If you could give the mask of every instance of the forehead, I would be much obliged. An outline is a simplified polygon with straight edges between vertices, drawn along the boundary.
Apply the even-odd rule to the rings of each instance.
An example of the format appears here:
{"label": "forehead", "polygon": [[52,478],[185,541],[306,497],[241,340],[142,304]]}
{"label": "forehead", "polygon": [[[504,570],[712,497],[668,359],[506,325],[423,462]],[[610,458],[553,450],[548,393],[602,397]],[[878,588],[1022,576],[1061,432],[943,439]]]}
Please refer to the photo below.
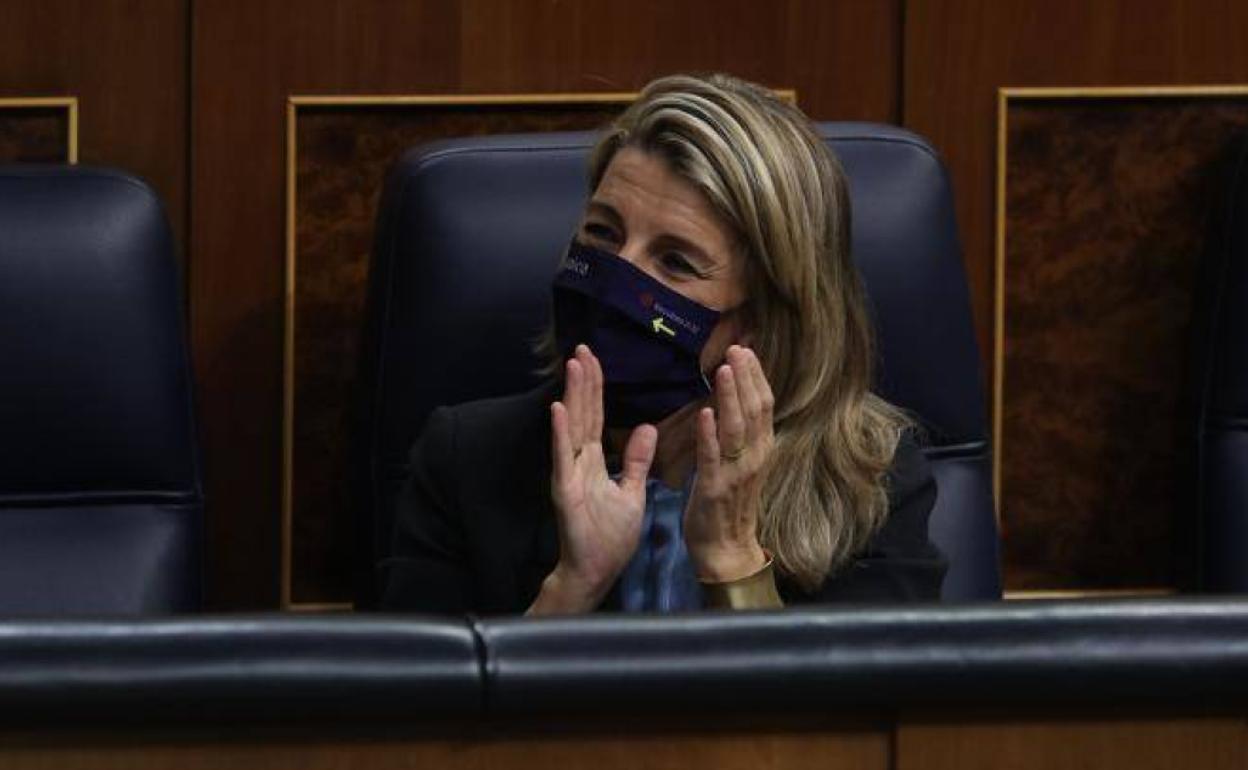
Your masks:
{"label": "forehead", "polygon": [[726,256],[731,252],[734,241],[732,230],[702,191],[670,169],[667,163],[656,155],[633,147],[625,147],[617,152],[607,167],[591,200],[611,207],[624,219],[630,235],[645,237],[674,236],[691,242],[712,253]]}

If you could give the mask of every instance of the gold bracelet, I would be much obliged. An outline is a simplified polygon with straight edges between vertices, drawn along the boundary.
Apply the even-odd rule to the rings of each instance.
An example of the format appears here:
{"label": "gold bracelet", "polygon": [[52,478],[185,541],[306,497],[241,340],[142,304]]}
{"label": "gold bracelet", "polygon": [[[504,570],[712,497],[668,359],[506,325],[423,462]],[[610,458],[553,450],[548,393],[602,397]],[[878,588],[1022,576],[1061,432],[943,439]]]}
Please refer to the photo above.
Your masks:
{"label": "gold bracelet", "polygon": [[775,580],[772,555],[765,551],[767,558],[766,564],[758,571],[746,577],[731,581],[721,582],[701,582],[705,606],[710,609],[763,609],[784,607],[783,602],[778,593]]}

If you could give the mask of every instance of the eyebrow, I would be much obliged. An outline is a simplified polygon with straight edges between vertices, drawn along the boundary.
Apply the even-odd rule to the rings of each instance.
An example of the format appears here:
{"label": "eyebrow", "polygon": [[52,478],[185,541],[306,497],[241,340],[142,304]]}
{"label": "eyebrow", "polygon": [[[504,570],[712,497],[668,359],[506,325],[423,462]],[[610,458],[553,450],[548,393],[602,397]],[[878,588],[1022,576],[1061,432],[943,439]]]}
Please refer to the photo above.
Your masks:
{"label": "eyebrow", "polygon": [[587,207],[591,212],[596,211],[612,221],[613,224],[622,224],[623,220],[621,216],[615,208],[609,204],[596,200],[590,200]]}
{"label": "eyebrow", "polygon": [[[684,237],[668,232],[664,232],[656,240],[661,243],[669,244],[694,260],[701,263],[706,270],[716,270],[722,266],[721,261],[716,259],[695,243]],[[587,206],[589,212],[598,214],[610,220],[613,225],[623,226],[623,218],[617,210],[609,204],[599,200],[591,200]]]}

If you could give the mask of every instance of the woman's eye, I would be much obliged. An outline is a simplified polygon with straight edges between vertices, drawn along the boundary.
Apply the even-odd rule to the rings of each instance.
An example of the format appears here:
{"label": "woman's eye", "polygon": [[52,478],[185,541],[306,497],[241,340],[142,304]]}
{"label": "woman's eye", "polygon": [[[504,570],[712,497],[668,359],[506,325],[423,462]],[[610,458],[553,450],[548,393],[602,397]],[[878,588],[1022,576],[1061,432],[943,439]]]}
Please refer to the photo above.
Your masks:
{"label": "woman's eye", "polygon": [[661,261],[665,269],[676,274],[690,276],[697,276],[699,273],[689,260],[677,252],[668,252],[663,254]]}
{"label": "woman's eye", "polygon": [[590,222],[583,225],[582,230],[587,237],[595,241],[607,243],[614,243],[618,240],[616,234],[613,228],[603,224]]}

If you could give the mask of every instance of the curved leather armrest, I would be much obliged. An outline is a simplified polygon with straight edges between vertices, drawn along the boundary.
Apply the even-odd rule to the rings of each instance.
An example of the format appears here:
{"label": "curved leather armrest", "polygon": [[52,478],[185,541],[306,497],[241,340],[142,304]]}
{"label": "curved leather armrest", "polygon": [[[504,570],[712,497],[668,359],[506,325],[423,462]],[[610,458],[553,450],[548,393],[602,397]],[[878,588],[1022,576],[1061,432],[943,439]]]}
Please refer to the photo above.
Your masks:
{"label": "curved leather armrest", "polygon": [[1171,599],[1074,603],[1038,602],[952,606],[823,608],[769,612],[703,613],[679,616],[599,615],[578,618],[461,620],[378,616],[251,616],[161,620],[0,621],[0,723],[56,726],[162,722],[193,726],[216,721],[397,725],[488,720],[557,713],[581,716],[730,713],[757,715],[786,712],[860,714],[919,707],[1162,706],[1171,711],[1248,704],[1248,600]]}
{"label": "curved leather armrest", "polygon": [[1169,599],[1085,602],[1028,602],[954,606],[892,607],[674,616],[597,616],[574,620],[492,620],[478,624],[486,652],[487,701],[491,710],[503,713],[540,710],[582,712],[828,711],[939,705],[1141,704],[1198,705],[1248,701],[1248,601]]}
{"label": "curved leather armrest", "polygon": [[452,717],[477,716],[481,709],[481,678],[475,639],[466,621],[440,619],[256,616],[155,620],[0,621],[0,717],[6,722],[69,720],[104,721],[154,721],[331,719],[346,722],[386,717],[392,720],[435,713]]}

